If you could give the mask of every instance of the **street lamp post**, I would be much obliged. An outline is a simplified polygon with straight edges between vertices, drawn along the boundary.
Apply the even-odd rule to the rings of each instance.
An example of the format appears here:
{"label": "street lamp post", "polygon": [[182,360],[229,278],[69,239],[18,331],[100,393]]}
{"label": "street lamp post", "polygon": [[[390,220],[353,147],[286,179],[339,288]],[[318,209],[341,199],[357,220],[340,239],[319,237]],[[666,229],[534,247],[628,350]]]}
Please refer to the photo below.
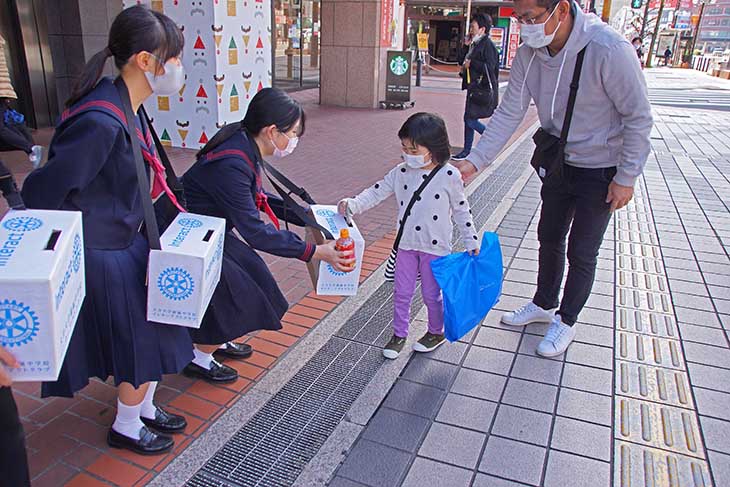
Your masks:
{"label": "street lamp post", "polygon": [[692,40],[692,44],[689,56],[689,65],[692,69],[693,58],[697,40],[700,32],[702,19],[704,11],[705,6],[705,2],[703,1],[700,6],[699,18],[696,26],[694,35]]}
{"label": "street lamp post", "polygon": [[658,12],[653,34],[647,58],[646,67],[651,68],[652,59],[654,48],[658,34],[665,1],[661,0]]}

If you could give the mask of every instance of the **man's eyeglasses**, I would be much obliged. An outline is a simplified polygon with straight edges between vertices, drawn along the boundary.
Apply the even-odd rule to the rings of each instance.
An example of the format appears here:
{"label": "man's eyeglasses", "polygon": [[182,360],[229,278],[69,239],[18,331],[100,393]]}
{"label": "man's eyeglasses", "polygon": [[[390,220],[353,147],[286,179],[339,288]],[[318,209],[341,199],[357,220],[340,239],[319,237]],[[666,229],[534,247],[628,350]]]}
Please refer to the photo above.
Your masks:
{"label": "man's eyeglasses", "polygon": [[522,16],[517,15],[513,13],[510,17],[515,20],[521,24],[532,25],[536,23],[543,16],[551,11],[551,9],[547,9],[539,14],[532,17]]}

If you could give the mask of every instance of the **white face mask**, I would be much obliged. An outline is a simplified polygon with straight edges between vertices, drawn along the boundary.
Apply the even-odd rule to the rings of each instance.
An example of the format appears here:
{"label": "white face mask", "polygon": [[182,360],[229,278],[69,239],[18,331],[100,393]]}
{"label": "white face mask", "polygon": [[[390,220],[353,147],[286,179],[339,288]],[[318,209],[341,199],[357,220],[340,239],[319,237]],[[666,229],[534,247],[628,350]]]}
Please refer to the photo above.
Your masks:
{"label": "white face mask", "polygon": [[278,146],[274,142],[272,137],[271,141],[274,147],[274,156],[278,158],[282,158],[287,156],[293,153],[298,144],[299,137],[290,138],[287,136],[288,141],[286,146],[283,150],[278,148]]}
{"label": "white face mask", "polygon": [[[164,74],[156,76],[148,72],[144,72],[148,82],[154,94],[162,96],[169,96],[178,92],[182,87],[185,81],[185,75],[183,66],[174,59],[169,59],[164,65]],[[161,65],[162,64],[157,57],[155,57]]]}
{"label": "white face mask", "polygon": [[408,167],[415,169],[419,169],[429,165],[432,161],[426,161],[424,155],[413,155],[403,152],[402,157]]}
{"label": "white face mask", "polygon": [[471,42],[473,43],[477,43],[483,38],[485,34],[480,33],[474,36],[473,35]]}
{"label": "white face mask", "polygon": [[545,32],[545,25],[555,13],[558,9],[555,9],[544,23],[536,24],[521,24],[520,35],[524,43],[530,47],[537,49],[548,46],[553,40],[562,22],[560,22],[553,33],[548,36]]}

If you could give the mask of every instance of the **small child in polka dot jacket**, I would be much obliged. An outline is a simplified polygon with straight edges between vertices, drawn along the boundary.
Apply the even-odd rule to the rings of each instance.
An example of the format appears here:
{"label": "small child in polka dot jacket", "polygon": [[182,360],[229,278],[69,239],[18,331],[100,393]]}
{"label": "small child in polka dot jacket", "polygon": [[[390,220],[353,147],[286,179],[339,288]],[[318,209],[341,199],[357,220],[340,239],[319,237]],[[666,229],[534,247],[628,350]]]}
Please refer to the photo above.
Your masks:
{"label": "small child in polka dot jacket", "polygon": [[338,206],[340,214],[360,214],[394,195],[398,205],[398,226],[402,222],[405,211],[418,188],[437,165],[443,166],[427,185],[414,204],[406,220],[397,254],[394,289],[394,334],[382,353],[388,358],[395,359],[402,350],[408,335],[411,302],[420,272],[422,296],[428,311],[428,332],[413,347],[416,352],[431,352],[444,343],[444,313],[441,291],[433,276],[430,263],[434,260],[452,252],[451,242],[454,222],[457,226],[466,250],[475,256],[479,250],[479,241],[459,170],[450,164],[450,146],[444,121],[437,114],[417,113],[408,118],[398,133],[403,149],[403,162],[390,171],[383,179],[354,197],[341,200]]}

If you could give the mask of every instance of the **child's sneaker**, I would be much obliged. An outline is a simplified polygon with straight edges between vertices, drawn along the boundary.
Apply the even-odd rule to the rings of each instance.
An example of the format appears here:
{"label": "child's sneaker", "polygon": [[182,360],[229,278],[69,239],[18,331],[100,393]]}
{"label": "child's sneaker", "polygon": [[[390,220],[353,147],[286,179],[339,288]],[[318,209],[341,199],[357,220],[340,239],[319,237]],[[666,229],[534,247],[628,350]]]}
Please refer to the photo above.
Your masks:
{"label": "child's sneaker", "polygon": [[38,168],[41,164],[43,156],[43,147],[39,145],[34,145],[31,150],[31,154],[29,154],[29,159],[32,164],[34,168]]}
{"label": "child's sneaker", "polygon": [[433,334],[428,332],[412,346],[415,352],[425,353],[433,351],[444,343],[445,343],[445,336],[442,334]]}
{"label": "child's sneaker", "polygon": [[387,358],[393,360],[397,358],[402,350],[406,342],[406,338],[402,338],[394,335],[383,350],[383,355]]}

